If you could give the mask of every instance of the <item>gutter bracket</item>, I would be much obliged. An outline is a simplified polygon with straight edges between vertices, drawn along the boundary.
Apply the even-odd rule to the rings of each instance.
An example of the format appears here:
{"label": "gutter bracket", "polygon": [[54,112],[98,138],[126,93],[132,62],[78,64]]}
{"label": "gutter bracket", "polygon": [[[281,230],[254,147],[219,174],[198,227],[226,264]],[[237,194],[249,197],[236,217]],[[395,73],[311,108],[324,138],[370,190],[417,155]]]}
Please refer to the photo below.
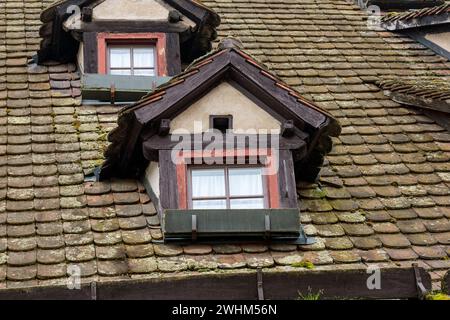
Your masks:
{"label": "gutter bracket", "polygon": [[419,269],[417,263],[413,263],[412,265],[414,272],[417,290],[418,292],[418,298],[422,300],[425,296],[427,293],[427,291],[424,285],[423,284]]}
{"label": "gutter bracket", "polygon": [[90,283],[91,295],[91,300],[97,300],[97,283],[95,281]]}
{"label": "gutter bracket", "polygon": [[263,236],[267,239],[270,239],[271,233],[271,224],[270,217],[267,213],[265,216],[264,223],[265,221],[265,236]]}
{"label": "gutter bracket", "polygon": [[284,181],[286,189],[285,190],[285,198],[289,198],[289,194],[290,192],[289,188],[288,175],[286,161],[287,160],[283,159],[283,165],[284,177],[285,181]]}
{"label": "gutter bracket", "polygon": [[110,87],[110,103],[114,105],[115,104],[116,96],[116,89],[115,84],[111,84]]}
{"label": "gutter bracket", "polygon": [[192,234],[192,239],[193,241],[197,240],[197,215],[193,214],[192,217],[192,222],[191,220],[192,226],[191,224],[192,232],[191,230]]}
{"label": "gutter bracket", "polygon": [[257,268],[257,290],[258,300],[265,300],[264,297],[263,280],[262,270],[259,266],[259,268]]}

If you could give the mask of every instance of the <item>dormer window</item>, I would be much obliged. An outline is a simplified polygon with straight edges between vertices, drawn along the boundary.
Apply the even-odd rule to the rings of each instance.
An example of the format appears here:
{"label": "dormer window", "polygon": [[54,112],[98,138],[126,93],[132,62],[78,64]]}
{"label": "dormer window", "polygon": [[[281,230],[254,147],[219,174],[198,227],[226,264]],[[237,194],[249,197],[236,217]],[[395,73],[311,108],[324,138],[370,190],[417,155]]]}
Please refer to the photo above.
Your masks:
{"label": "dormer window", "polygon": [[40,34],[43,38],[38,53],[34,58],[38,64],[48,60],[55,60],[61,62],[75,62],[79,69],[81,80],[81,93],[83,102],[87,104],[127,104],[137,101],[158,86],[167,82],[195,59],[207,53],[211,48],[211,42],[216,36],[215,28],[219,25],[220,19],[217,14],[203,5],[191,0],[103,0],[99,1],[81,0],[77,1],[59,0],[41,13],[42,25]]}
{"label": "dormer window", "polygon": [[[329,150],[330,136],[338,136],[340,128],[336,120],[330,115],[302,97],[267,71],[247,54],[241,51],[236,40],[227,38],[221,42],[217,50],[197,61],[181,74],[134,105],[121,113],[117,130],[107,151],[108,156],[100,171],[100,179],[109,179],[116,176],[141,176],[144,185],[159,215],[164,241],[223,241],[228,238],[236,238],[270,241],[287,241],[298,244],[310,243],[301,227],[295,180],[307,177],[315,178],[321,164],[320,159]],[[210,129],[220,130],[223,134],[218,134]]]}
{"label": "dormer window", "polygon": [[266,180],[263,175],[263,167],[246,167],[230,166],[211,168],[211,166],[200,167],[192,166],[189,171],[190,179],[189,205],[191,209],[262,209],[267,207],[267,191]]}
{"label": "dormer window", "polygon": [[98,70],[100,74],[135,76],[163,76],[167,75],[165,50],[166,40],[165,34],[159,33],[100,33],[97,35],[98,57]]}
{"label": "dormer window", "polygon": [[108,45],[108,74],[117,75],[155,76],[157,74],[155,52],[155,46],[142,44],[131,45],[117,44]]}

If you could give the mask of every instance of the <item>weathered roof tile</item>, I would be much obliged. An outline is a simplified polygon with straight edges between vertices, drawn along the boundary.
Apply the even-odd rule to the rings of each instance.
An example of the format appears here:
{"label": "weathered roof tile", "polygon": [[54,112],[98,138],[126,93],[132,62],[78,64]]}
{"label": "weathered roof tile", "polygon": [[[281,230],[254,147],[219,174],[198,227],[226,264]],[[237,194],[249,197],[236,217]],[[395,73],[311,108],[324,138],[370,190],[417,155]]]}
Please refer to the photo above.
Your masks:
{"label": "weathered roof tile", "polygon": [[[245,0],[229,3],[207,0],[206,4],[215,8],[223,18],[219,37],[231,30],[244,42],[249,52],[268,64],[285,81],[338,117],[343,129],[321,173],[320,185],[299,188],[301,215],[307,234],[316,238],[316,243],[308,245],[266,244],[169,246],[151,243],[162,236],[158,214],[141,184],[133,180],[117,180],[102,182],[84,182],[84,172],[98,165],[103,158],[100,140],[104,134],[116,126],[118,106],[82,106],[79,95],[80,80],[73,64],[27,65],[25,59],[25,42],[38,45],[37,33],[39,5],[33,3],[33,18],[28,19],[27,33],[23,33],[24,21],[19,18],[5,20],[8,49],[0,59],[0,105],[5,107],[0,115],[0,218],[0,288],[51,284],[45,281],[65,277],[69,266],[76,263],[81,269],[82,277],[101,276],[110,278],[161,272],[178,272],[188,270],[270,267],[274,264],[288,266],[305,260],[317,265],[342,264],[352,266],[375,263],[393,266],[391,261],[410,266],[413,260],[442,272],[450,267],[447,261],[450,229],[448,145],[450,135],[428,117],[389,99],[374,83],[386,76],[396,77],[433,75],[447,81],[447,64],[408,38],[390,33],[362,35],[365,14],[341,4],[335,8],[329,3],[278,3],[267,1],[254,20],[254,2]],[[22,4],[7,2],[8,8],[22,8]],[[437,280],[443,275],[433,272],[433,279]],[[327,41],[317,42],[317,37],[323,37]]]}

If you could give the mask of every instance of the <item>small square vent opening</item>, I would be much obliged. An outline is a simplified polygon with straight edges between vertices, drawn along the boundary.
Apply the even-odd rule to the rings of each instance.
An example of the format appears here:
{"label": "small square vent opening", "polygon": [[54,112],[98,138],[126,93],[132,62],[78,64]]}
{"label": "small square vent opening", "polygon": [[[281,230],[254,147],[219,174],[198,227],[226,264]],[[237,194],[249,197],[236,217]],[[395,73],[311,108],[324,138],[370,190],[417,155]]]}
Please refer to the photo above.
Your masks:
{"label": "small square vent opening", "polygon": [[223,133],[226,133],[227,128],[228,129],[232,129],[232,116],[230,115],[223,115],[217,116],[215,115],[210,117],[210,128],[218,130]]}

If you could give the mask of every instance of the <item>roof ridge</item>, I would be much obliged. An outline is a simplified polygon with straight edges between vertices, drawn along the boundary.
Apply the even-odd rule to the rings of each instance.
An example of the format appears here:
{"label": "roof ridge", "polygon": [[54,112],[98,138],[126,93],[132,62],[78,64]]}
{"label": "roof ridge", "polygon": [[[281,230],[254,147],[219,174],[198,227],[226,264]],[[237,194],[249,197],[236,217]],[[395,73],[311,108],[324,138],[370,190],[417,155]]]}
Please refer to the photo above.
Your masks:
{"label": "roof ridge", "polygon": [[429,8],[418,9],[410,10],[403,12],[395,12],[389,13],[382,17],[381,21],[385,22],[389,22],[399,20],[408,20],[416,18],[420,18],[425,16],[436,15],[441,14],[446,12],[450,12],[450,3],[446,3],[442,5]]}

